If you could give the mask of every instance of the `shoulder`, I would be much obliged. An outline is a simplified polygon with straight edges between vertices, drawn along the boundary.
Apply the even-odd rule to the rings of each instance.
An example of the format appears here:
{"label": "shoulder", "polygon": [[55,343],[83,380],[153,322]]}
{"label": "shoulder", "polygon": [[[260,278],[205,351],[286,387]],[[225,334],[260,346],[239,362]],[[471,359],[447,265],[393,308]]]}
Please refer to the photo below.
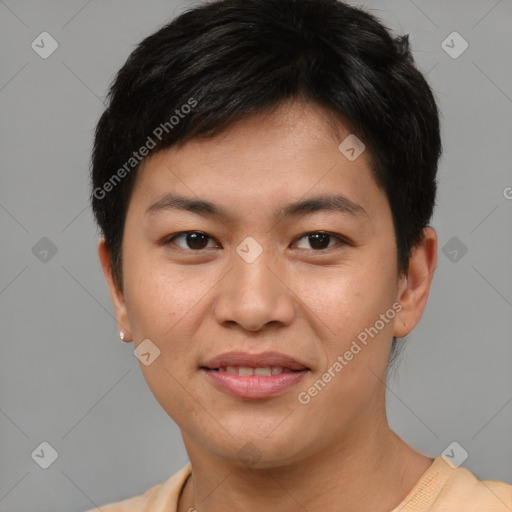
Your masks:
{"label": "shoulder", "polygon": [[105,505],[92,509],[87,510],[87,512],[145,512],[149,511],[154,512],[176,512],[178,497],[183,486],[191,471],[191,467],[190,462],[164,482],[155,485],[148,489],[144,494]]}
{"label": "shoulder", "polygon": [[470,510],[485,510],[485,512],[510,512],[512,509],[512,485],[502,481],[484,480],[479,480],[470,470],[463,468],[451,469],[451,474],[440,494],[440,499],[458,506],[464,505]]}
{"label": "shoulder", "polygon": [[434,461],[432,465],[408,495],[393,512],[440,512],[469,511],[488,512],[512,512],[512,485],[501,481],[481,480],[468,469],[460,467],[456,468],[439,456]]}

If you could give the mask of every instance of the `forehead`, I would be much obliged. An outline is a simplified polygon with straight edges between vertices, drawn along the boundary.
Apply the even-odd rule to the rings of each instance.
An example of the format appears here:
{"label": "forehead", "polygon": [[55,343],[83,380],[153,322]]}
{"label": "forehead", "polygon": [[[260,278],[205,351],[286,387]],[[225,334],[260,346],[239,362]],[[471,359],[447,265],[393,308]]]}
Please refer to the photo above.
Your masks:
{"label": "forehead", "polygon": [[361,204],[368,213],[383,207],[386,199],[383,193],[377,186],[369,166],[369,160],[364,152],[352,162],[337,147],[350,133],[348,128],[319,107],[309,104],[294,103],[285,105],[271,112],[254,114],[234,123],[217,136],[207,139],[195,139],[178,148],[174,147],[159,152],[147,158],[140,167],[132,197],[137,205],[146,209],[171,191],[190,198],[199,198],[223,206],[225,210],[257,208],[288,203],[309,197],[328,194],[341,194],[354,203]]}

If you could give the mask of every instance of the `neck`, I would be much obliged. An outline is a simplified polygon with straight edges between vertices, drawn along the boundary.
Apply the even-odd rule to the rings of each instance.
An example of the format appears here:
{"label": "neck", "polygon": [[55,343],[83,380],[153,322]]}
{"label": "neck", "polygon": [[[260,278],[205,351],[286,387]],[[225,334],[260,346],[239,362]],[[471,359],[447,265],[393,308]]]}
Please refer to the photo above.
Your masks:
{"label": "neck", "polygon": [[193,473],[187,482],[179,500],[178,512],[183,512],[193,509],[203,512],[235,511],[258,512],[277,510],[284,512],[295,512],[299,509],[318,510],[325,512],[359,512],[366,509],[375,512],[389,512],[401,502],[431,464],[431,459],[417,452],[399,438],[389,427],[385,418],[380,422],[371,422],[367,419],[349,433],[344,433],[342,441],[309,457],[283,465],[258,469],[242,467],[238,464],[215,457],[210,453],[197,448],[197,444],[183,434]]}

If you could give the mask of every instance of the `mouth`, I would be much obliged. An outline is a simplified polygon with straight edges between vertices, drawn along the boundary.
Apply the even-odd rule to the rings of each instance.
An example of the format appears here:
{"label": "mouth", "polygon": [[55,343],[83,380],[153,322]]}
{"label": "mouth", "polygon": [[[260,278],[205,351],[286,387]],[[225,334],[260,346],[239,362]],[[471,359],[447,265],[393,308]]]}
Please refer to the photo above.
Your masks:
{"label": "mouth", "polygon": [[309,368],[294,370],[288,368],[275,366],[260,367],[240,366],[224,366],[216,368],[211,368],[202,366],[200,369],[217,372],[243,376],[273,376],[285,373],[295,373],[309,370]]}
{"label": "mouth", "polygon": [[274,352],[267,352],[259,354],[251,354],[239,352],[232,352],[223,354],[212,359],[199,367],[199,371],[207,377],[208,381],[221,391],[239,398],[269,398],[277,395],[295,386],[311,371],[309,367],[290,357]]}

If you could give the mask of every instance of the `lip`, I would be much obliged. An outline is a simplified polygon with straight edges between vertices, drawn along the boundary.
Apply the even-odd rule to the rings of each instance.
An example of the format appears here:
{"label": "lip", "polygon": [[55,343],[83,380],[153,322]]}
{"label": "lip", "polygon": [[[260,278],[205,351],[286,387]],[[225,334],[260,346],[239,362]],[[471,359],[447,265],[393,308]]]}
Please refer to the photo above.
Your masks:
{"label": "lip", "polygon": [[254,399],[269,398],[277,395],[291,388],[299,383],[310,370],[307,369],[274,375],[268,376],[242,376],[235,374],[208,369],[201,367],[200,372],[207,377],[212,384],[220,390],[238,398],[245,398]]}
{"label": "lip", "polygon": [[[207,361],[200,366],[200,372],[218,389],[235,397],[256,399],[273,397],[297,385],[311,370],[304,364],[289,356],[276,352],[264,352],[257,354],[252,354],[245,352],[234,351],[221,354]],[[241,366],[253,368],[262,367],[282,367],[292,371],[276,375],[264,376],[243,376],[215,370],[226,366]]]}
{"label": "lip", "polygon": [[270,351],[254,354],[238,351],[233,351],[221,354],[201,364],[199,367],[209,369],[216,369],[220,367],[233,366],[242,366],[254,368],[261,367],[269,367],[271,366],[287,368],[291,370],[310,370],[307,366],[291,357],[278,352]]}

